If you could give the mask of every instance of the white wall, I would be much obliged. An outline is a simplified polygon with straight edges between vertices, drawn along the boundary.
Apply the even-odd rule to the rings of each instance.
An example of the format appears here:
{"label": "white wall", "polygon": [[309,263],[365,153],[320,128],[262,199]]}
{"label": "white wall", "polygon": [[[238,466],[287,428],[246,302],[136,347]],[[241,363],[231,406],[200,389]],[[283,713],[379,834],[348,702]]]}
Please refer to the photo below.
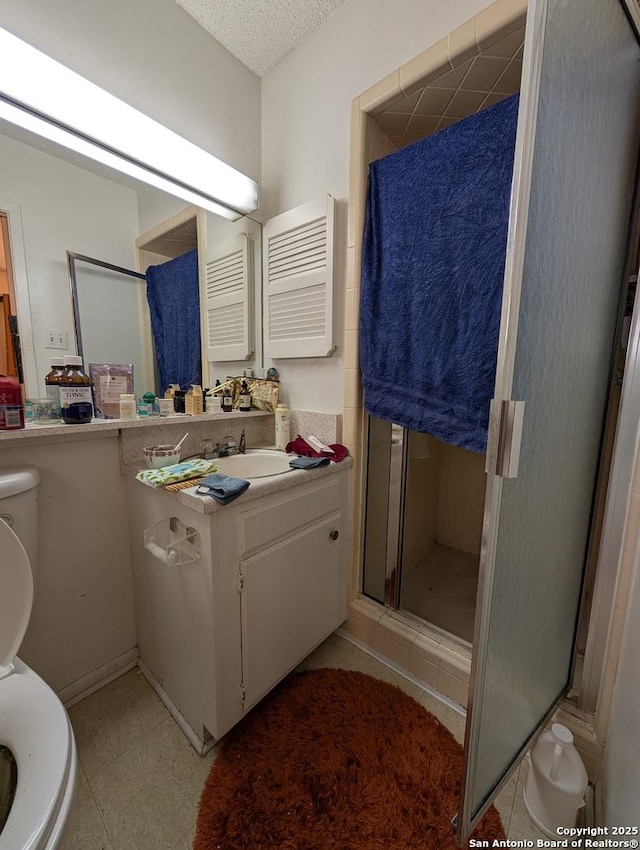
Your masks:
{"label": "white wall", "polygon": [[629,594],[627,611],[616,677],[602,777],[603,793],[604,824],[611,826],[640,826],[640,714],[638,710],[638,676],[640,669],[640,548],[637,548],[633,577]]}
{"label": "white wall", "polygon": [[56,689],[61,690],[136,648],[136,639],[126,497],[120,471],[118,438],[99,436],[93,440],[81,437],[40,444],[16,440],[12,446],[5,440],[0,446],[0,471],[29,464],[37,467],[41,477],[39,488],[39,544],[34,606],[28,632],[18,654]]}
{"label": "white wall", "polygon": [[260,80],[215,40],[172,0],[31,0],[0,0],[0,25],[66,65],[256,180],[260,180]]}
{"label": "white wall", "polygon": [[[348,148],[351,99],[427,48],[489,4],[491,0],[458,0],[454,3],[437,0],[350,0],[262,79],[262,174],[263,220],[327,193],[346,203],[348,195]],[[342,332],[339,324],[338,350],[328,359],[278,361],[275,365],[281,370],[284,396],[292,407],[335,412],[342,410]],[[336,290],[337,301],[342,302],[344,288],[344,261],[346,253],[346,214],[339,215],[341,252]]]}

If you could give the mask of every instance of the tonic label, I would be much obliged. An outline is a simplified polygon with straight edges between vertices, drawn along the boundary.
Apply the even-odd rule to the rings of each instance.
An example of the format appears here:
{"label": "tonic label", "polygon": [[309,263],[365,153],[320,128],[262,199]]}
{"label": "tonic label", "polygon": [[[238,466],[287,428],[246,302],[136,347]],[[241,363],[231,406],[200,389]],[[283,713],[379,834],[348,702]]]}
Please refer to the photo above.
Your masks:
{"label": "tonic label", "polygon": [[92,404],[92,394],[90,386],[60,386],[60,403],[63,408],[76,403],[85,403]]}

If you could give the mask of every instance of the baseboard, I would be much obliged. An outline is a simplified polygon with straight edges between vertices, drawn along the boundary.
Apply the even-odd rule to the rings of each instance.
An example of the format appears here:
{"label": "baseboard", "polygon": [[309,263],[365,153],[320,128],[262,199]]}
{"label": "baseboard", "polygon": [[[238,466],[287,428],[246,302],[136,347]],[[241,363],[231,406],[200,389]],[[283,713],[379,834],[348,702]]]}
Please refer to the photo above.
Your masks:
{"label": "baseboard", "polygon": [[58,691],[58,696],[67,709],[106,685],[137,665],[139,656],[138,647],[134,647],[106,664],[89,673]]}
{"label": "baseboard", "polygon": [[216,745],[217,741],[213,738],[202,740],[178,710],[158,681],[145,664],[138,658],[138,665],[141,671],[149,683],[198,754],[203,757]]}
{"label": "baseboard", "polygon": [[336,630],[337,634],[380,662],[406,678],[414,684],[420,687],[424,692],[445,705],[461,716],[466,718],[466,710],[459,704],[442,693],[432,686],[392,660],[372,648],[341,627]]}

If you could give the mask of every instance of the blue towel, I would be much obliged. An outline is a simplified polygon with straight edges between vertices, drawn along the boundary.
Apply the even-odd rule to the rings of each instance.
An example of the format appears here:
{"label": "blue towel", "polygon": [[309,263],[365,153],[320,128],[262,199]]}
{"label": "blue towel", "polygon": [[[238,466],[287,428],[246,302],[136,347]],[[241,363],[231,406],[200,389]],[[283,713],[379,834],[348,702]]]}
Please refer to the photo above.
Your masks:
{"label": "blue towel", "polygon": [[149,267],[146,272],[147,284],[147,299],[149,304],[161,393],[171,384],[179,384],[181,388],[188,389],[191,384],[201,384],[201,352],[199,291],[197,250],[194,250],[160,265]]}
{"label": "blue towel", "polygon": [[518,94],[371,164],[362,263],[360,338],[361,366],[366,408],[371,414],[482,454],[486,449],[489,407],[494,387],[518,105]]}
{"label": "blue towel", "polygon": [[289,466],[295,469],[310,469],[322,466],[326,466],[330,464],[330,458],[326,457],[298,457],[290,461]]}
{"label": "blue towel", "polygon": [[217,500],[221,505],[225,505],[232,501],[244,493],[250,485],[249,481],[232,477],[217,473],[213,473],[205,477],[195,490],[197,494],[210,496]]}

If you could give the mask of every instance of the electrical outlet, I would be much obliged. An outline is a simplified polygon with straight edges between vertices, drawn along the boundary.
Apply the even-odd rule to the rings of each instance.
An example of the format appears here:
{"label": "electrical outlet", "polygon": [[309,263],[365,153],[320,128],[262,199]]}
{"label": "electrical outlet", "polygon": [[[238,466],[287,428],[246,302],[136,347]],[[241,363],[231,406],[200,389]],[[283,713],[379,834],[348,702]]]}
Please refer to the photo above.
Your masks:
{"label": "electrical outlet", "polygon": [[67,337],[67,333],[60,331],[50,331],[45,334],[45,348],[52,349],[68,349]]}

